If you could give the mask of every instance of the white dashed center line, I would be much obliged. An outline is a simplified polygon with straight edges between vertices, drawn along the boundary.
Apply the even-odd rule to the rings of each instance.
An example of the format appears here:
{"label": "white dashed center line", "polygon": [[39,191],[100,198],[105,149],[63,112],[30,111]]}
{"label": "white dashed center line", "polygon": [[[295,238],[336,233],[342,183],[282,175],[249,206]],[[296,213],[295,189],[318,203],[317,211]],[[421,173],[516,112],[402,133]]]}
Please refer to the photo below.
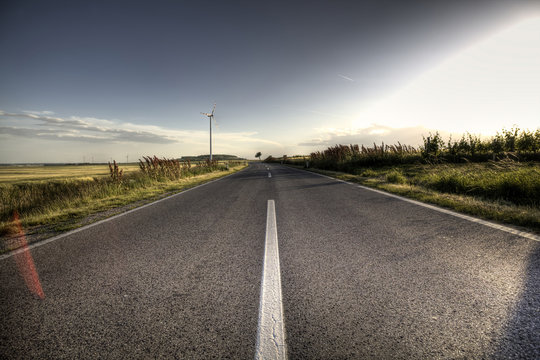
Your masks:
{"label": "white dashed center line", "polygon": [[268,200],[265,248],[263,271],[261,287],[257,340],[255,359],[287,359],[286,351],[284,321],[281,288],[279,256],[277,233],[277,229],[274,200]]}

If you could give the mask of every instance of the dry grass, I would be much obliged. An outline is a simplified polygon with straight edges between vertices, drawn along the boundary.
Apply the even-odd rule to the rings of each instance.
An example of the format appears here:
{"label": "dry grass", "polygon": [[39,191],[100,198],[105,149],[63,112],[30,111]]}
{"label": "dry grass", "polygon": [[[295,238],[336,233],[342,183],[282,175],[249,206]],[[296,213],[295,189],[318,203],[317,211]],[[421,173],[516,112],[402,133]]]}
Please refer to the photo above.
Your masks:
{"label": "dry grass", "polygon": [[399,143],[395,145],[381,144],[380,146],[374,143],[372,147],[361,145],[335,145],[324,150],[311,153],[310,159],[314,167],[323,169],[349,172],[353,169],[362,166],[377,166],[422,163],[445,163],[484,162],[490,160],[509,158],[530,161],[540,161],[540,129],[532,131],[513,128],[509,130],[504,129],[493,137],[484,139],[469,133],[463,135],[460,140],[449,139],[445,142],[438,132],[425,136],[423,145],[417,148]]}
{"label": "dry grass", "polygon": [[[100,164],[98,165],[73,165],[25,166],[0,166],[0,184],[9,184],[25,182],[34,182],[54,180],[86,180],[110,175],[106,164]],[[119,164],[125,174],[136,172],[139,170],[138,164]]]}

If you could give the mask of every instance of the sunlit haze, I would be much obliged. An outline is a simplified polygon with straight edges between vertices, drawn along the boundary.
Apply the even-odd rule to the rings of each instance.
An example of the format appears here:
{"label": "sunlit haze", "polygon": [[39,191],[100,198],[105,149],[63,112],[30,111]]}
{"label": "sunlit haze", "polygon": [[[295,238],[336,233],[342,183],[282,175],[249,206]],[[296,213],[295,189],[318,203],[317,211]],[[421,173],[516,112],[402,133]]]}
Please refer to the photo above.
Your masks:
{"label": "sunlit haze", "polygon": [[491,135],[505,127],[509,128],[516,125],[526,128],[533,129],[540,125],[540,17],[520,21],[450,56],[438,66],[428,70],[409,84],[360,113],[352,126],[353,131],[374,125],[381,126],[380,133],[385,133],[385,127],[395,128],[420,126],[455,133],[469,132]]}
{"label": "sunlit haze", "polygon": [[444,136],[469,132],[487,137],[513,125],[534,130],[540,126],[540,11],[536,1],[397,2],[392,5],[375,1],[294,1],[265,4],[254,2],[175,2],[167,1],[139,2],[7,1],[0,6],[0,163],[106,161],[110,159],[133,160],[149,154],[169,157],[208,154],[208,118],[201,114],[217,103],[213,152],[251,158],[259,151],[266,155],[305,154],[338,143],[400,142],[417,146],[430,131],[440,131]]}

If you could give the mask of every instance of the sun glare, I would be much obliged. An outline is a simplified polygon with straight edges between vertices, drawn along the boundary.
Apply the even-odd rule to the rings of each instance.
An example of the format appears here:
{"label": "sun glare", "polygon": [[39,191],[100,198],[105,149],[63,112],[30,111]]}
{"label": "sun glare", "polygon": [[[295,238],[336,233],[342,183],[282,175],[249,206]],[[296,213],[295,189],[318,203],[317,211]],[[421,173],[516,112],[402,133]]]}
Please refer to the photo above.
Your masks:
{"label": "sun glare", "polygon": [[354,128],[365,128],[373,124],[397,128],[421,126],[431,129],[460,133],[468,131],[473,133],[491,135],[504,127],[508,128],[514,125],[524,128],[537,129],[540,125],[540,16],[521,21],[459,52],[391,96],[373,105],[360,114],[353,123]]}

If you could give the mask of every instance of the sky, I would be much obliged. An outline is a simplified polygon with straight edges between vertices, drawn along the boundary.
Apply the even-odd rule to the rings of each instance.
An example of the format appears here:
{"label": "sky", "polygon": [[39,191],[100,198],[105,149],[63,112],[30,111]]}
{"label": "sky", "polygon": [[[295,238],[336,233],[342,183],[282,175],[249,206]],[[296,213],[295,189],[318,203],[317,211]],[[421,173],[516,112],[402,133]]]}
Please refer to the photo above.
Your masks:
{"label": "sky", "polygon": [[43,1],[10,0],[0,2],[0,163],[104,162],[111,159],[135,161],[145,154],[173,158],[209,153],[209,119],[200,113],[210,111],[216,102],[215,122],[213,126],[213,153],[230,154],[252,159],[258,150],[265,156],[305,154],[336,144],[404,143],[417,146],[429,132],[440,131],[444,136],[469,132],[486,137],[513,126],[535,130],[540,124],[540,1],[435,1],[334,0],[322,1],[183,1],[179,0],[129,1]]}

